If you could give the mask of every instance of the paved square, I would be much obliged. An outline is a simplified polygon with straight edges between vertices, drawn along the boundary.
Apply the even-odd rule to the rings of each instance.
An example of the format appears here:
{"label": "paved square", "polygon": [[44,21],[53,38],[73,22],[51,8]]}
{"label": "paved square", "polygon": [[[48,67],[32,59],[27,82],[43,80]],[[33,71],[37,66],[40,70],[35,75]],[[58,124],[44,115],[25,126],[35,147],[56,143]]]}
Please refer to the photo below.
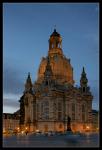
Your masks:
{"label": "paved square", "polygon": [[95,134],[79,135],[72,135],[74,136],[66,135],[58,135],[50,136],[38,135],[30,134],[26,135],[24,134],[22,135],[12,135],[7,137],[3,137],[3,147],[99,147],[99,134]]}

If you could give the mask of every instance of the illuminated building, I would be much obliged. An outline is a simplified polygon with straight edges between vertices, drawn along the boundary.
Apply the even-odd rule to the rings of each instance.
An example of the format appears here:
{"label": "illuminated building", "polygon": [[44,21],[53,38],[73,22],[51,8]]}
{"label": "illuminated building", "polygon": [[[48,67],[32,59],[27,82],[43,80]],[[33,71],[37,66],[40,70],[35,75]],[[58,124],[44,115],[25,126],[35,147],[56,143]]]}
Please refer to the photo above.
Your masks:
{"label": "illuminated building", "polygon": [[94,131],[98,131],[99,129],[99,111],[93,110],[92,111],[92,130]]}
{"label": "illuminated building", "polygon": [[8,113],[3,113],[3,133],[7,132],[5,133],[9,132],[13,131],[12,132],[16,129],[19,128],[19,115],[15,113],[14,114]]}
{"label": "illuminated building", "polygon": [[91,127],[90,113],[92,110],[92,101],[93,97],[90,91],[90,89],[88,85],[88,80],[85,71],[84,67],[83,67],[81,76],[80,81],[80,87],[75,87],[74,84],[75,82],[73,78],[73,68],[71,64],[71,60],[70,59],[65,57],[63,53],[62,46],[62,38],[58,32],[57,33],[55,28],[54,31],[51,35],[49,39],[49,48],[47,57],[43,57],[41,61],[39,66],[37,80],[36,80],[33,85],[30,74],[29,72],[25,85],[25,89],[23,94],[19,101],[20,103],[20,125],[22,129],[28,126],[30,131],[34,131],[38,130],[47,132],[48,131],[65,131],[67,127],[67,117],[69,116],[71,119],[71,127],[73,131],[83,131],[85,130],[87,126]]}

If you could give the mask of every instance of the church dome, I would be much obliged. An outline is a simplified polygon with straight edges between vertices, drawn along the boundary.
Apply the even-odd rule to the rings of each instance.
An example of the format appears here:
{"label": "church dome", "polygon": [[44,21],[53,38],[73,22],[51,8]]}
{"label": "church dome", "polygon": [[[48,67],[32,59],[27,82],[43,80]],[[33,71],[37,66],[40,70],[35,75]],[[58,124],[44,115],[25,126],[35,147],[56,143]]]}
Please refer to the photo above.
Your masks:
{"label": "church dome", "polygon": [[66,58],[63,54],[62,47],[61,49],[62,39],[59,33],[54,29],[54,31],[51,35],[49,41],[49,47],[48,56],[42,58],[38,71],[38,78],[37,80],[40,84],[43,81],[44,77],[44,73],[46,68],[47,62],[47,57],[50,57],[49,58],[49,62],[52,70],[53,76],[54,79],[59,83],[65,83],[65,82],[69,84],[69,82],[72,86],[74,84],[73,75],[73,69],[70,63],[70,59]]}

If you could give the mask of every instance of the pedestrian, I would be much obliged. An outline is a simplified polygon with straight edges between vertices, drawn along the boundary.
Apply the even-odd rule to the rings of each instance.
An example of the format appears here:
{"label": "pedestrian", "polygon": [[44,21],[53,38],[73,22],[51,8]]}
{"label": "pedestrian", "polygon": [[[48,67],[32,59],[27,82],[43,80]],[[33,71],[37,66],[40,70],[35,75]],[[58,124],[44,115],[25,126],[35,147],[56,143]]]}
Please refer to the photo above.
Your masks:
{"label": "pedestrian", "polygon": [[26,136],[28,132],[26,130]]}

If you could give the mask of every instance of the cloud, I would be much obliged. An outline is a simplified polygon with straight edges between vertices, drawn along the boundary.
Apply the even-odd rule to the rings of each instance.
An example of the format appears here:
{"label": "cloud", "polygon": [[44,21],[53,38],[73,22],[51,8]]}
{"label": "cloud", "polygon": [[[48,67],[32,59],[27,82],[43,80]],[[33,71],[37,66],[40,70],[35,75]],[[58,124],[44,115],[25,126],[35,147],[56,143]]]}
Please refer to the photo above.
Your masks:
{"label": "cloud", "polygon": [[23,75],[22,76],[22,72],[21,70],[16,68],[16,67],[14,68],[12,64],[10,65],[11,64],[6,64],[5,66],[4,64],[3,77],[3,112],[8,113],[6,112],[11,113],[12,113],[19,109],[19,103],[18,101],[23,93],[24,89],[24,85],[22,77]]}
{"label": "cloud", "polygon": [[19,107],[19,102],[17,100],[9,98],[4,98],[3,101],[3,106],[8,107],[16,108]]}
{"label": "cloud", "polygon": [[4,93],[9,93],[18,94],[22,92],[23,92],[24,88],[24,82],[23,84],[22,80],[20,76],[22,73],[18,70],[8,65],[6,65],[4,66],[3,77],[3,87]]}

